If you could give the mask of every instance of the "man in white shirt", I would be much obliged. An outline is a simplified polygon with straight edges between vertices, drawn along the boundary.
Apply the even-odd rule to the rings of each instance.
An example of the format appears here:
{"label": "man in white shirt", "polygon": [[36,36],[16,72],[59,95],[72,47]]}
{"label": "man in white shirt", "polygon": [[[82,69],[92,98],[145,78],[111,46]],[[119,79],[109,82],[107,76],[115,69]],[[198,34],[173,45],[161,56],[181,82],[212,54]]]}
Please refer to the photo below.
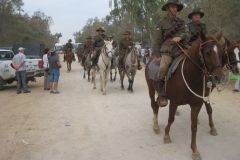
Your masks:
{"label": "man in white shirt", "polygon": [[18,50],[18,54],[16,54],[13,58],[12,63],[16,71],[17,85],[17,94],[20,94],[23,90],[23,93],[31,93],[29,92],[31,91],[27,90],[26,81],[26,68],[25,64],[26,58],[24,54],[24,52],[25,48],[20,47]]}
{"label": "man in white shirt", "polygon": [[50,55],[50,49],[48,48],[45,49],[45,54],[43,56],[43,66],[45,70],[44,71],[44,90],[50,90],[49,83],[49,65],[48,58]]}

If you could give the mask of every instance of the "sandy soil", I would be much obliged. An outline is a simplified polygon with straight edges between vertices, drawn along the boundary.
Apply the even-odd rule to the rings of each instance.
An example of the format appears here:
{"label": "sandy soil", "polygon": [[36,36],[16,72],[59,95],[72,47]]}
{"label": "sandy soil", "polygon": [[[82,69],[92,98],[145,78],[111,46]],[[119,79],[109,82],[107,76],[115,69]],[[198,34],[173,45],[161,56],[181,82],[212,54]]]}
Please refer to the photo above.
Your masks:
{"label": "sandy soil", "polygon": [[[134,86],[134,93],[120,90],[119,77],[115,83],[108,83],[107,95],[103,96],[100,91],[99,86],[99,80],[97,80],[97,90],[92,90],[92,84],[82,78],[83,71],[79,64],[74,63],[72,72],[67,73],[65,66],[61,69],[61,75],[59,87],[61,92],[59,95],[53,95],[46,91],[43,91],[42,85],[43,81],[41,78],[35,83],[29,85],[30,89],[33,93],[17,95],[15,91],[15,85],[8,86],[6,89],[0,92],[0,160],[191,160],[190,137],[191,137],[190,122],[190,110],[189,106],[182,106],[180,110],[181,115],[177,116],[171,131],[171,135],[173,143],[167,145],[163,143],[163,131],[167,122],[168,114],[168,108],[161,108],[159,116],[159,122],[161,129],[160,134],[156,135],[152,129],[152,112],[143,70],[137,73],[136,80]],[[200,123],[198,130],[197,142],[199,150],[204,160],[240,160],[240,115],[240,94],[232,92],[229,88],[221,92],[214,92],[211,101],[213,108],[215,125],[218,132],[218,136],[214,137],[209,134],[208,120],[205,108],[202,109],[199,119]]]}

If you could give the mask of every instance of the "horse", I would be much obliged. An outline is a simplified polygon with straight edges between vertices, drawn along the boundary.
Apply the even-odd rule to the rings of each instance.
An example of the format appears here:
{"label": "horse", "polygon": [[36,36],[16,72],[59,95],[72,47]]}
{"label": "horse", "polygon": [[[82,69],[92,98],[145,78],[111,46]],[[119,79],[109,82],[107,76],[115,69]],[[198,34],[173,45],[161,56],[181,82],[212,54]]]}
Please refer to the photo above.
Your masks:
{"label": "horse", "polygon": [[101,91],[103,95],[106,95],[106,87],[108,78],[107,78],[110,71],[111,64],[111,60],[113,55],[113,44],[112,46],[113,41],[105,41],[104,39],[104,45],[101,50],[97,65],[97,66],[94,67],[93,68],[93,88],[96,89],[96,84],[95,80],[96,74],[96,67],[98,66],[99,67],[101,86]]}
{"label": "horse", "polygon": [[77,53],[78,63],[79,63],[83,66],[85,64],[82,63],[84,50],[83,51],[83,46],[82,45],[77,49]]}
{"label": "horse", "polygon": [[133,92],[133,87],[134,79],[136,74],[137,68],[137,57],[139,54],[139,53],[136,47],[133,47],[130,52],[126,55],[125,62],[125,63],[124,67],[119,66],[119,71],[121,83],[121,88],[124,89],[124,80],[125,74],[127,75],[129,84],[128,89],[128,91]]}
{"label": "horse", "polygon": [[90,82],[90,77],[92,65],[91,64],[92,53],[88,53],[87,56],[82,59],[83,60],[85,61],[82,61],[84,69],[84,73],[83,77],[85,80],[86,75],[85,75],[87,71],[88,77],[88,82]]}
{"label": "horse", "polygon": [[74,56],[71,50],[71,48],[67,48],[65,58],[67,65],[67,69],[69,73],[71,70],[71,65],[73,60],[73,56]]}
{"label": "horse", "polygon": [[[205,101],[208,105],[208,97],[212,90],[211,83],[214,85],[220,83],[223,77],[222,66],[222,60],[224,52],[222,47],[216,38],[212,36],[206,36],[203,34],[201,34],[201,38],[194,42],[190,49],[189,48],[187,52],[183,50],[185,56],[178,66],[175,72],[170,79],[166,81],[166,91],[167,97],[170,101],[168,123],[165,129],[164,143],[171,143],[171,139],[169,134],[171,125],[173,124],[175,117],[176,110],[179,105],[184,105],[189,104],[191,109],[191,123],[192,137],[191,141],[192,155],[193,160],[197,160],[201,159],[201,155],[198,151],[196,143],[197,123],[198,115],[203,104]],[[149,91],[149,96],[151,100],[151,107],[152,107],[154,116],[153,121],[154,123],[153,128],[156,133],[159,133],[158,116],[159,107],[155,99],[155,93],[157,90],[158,82],[153,80],[149,78],[149,67],[150,61],[146,67],[145,72],[145,76],[147,83]]]}

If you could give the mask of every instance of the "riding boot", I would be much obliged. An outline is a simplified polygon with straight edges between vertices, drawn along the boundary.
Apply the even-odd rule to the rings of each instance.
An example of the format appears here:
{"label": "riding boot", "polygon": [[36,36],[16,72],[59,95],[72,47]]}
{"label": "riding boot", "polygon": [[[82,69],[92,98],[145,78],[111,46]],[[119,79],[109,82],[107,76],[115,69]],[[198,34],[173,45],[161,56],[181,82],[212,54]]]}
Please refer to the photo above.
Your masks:
{"label": "riding boot", "polygon": [[158,94],[158,97],[157,102],[160,107],[164,107],[168,105],[168,101],[166,97],[165,87],[164,86],[165,82],[162,80],[161,79],[158,83],[158,92],[157,90]]}
{"label": "riding boot", "polygon": [[137,59],[138,66],[138,70],[141,70],[142,68],[141,64],[139,59]]}

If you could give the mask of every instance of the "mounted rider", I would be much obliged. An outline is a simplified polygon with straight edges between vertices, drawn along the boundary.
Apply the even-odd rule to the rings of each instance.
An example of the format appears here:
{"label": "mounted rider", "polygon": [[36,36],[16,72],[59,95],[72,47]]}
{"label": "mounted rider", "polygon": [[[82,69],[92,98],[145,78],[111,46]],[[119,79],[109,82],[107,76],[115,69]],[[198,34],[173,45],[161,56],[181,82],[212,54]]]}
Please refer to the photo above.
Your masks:
{"label": "mounted rider", "polygon": [[[130,31],[126,31],[123,33],[124,37],[120,40],[119,45],[119,64],[121,68],[124,68],[125,63],[125,59],[128,54],[131,50],[133,46],[134,48],[134,44],[131,37],[131,33]],[[140,62],[140,60],[139,55],[137,59],[138,65],[138,70],[141,70],[142,68]]]}
{"label": "mounted rider", "polygon": [[105,38],[106,40],[106,35],[104,34],[105,30],[101,27],[100,27],[97,29],[96,30],[97,35],[94,37],[93,44],[93,48],[95,52],[92,58],[92,62],[93,66],[96,66],[97,65],[99,56],[101,52],[101,50],[105,43],[104,42]]}
{"label": "mounted rider", "polygon": [[161,57],[160,64],[158,94],[158,103],[161,107],[165,106],[169,103],[168,102],[166,98],[165,88],[164,88],[166,73],[167,75],[168,68],[171,63],[173,58],[177,57],[180,53],[181,55],[181,50],[179,49],[178,44],[185,48],[184,46],[186,46],[188,42],[189,35],[187,27],[185,24],[184,20],[183,20],[178,17],[177,16],[177,12],[180,12],[183,8],[183,4],[182,4],[177,0],[168,0],[168,1],[164,6],[163,4],[162,10],[167,12],[167,14],[159,23],[154,44],[154,54],[160,57]]}
{"label": "mounted rider", "polygon": [[205,17],[204,16],[204,12],[199,8],[195,8],[188,16],[189,19],[191,19],[191,22],[187,24],[189,29],[189,31],[191,35],[189,43],[192,44],[192,42],[196,40],[200,37],[200,33],[202,33],[206,34],[207,32],[206,24],[201,22],[201,18]]}
{"label": "mounted rider", "polygon": [[87,57],[87,56],[93,52],[93,43],[91,35],[90,37],[89,35],[86,39],[85,43],[84,41],[83,50],[83,56],[82,63],[83,65],[85,61]]}
{"label": "mounted rider", "polygon": [[67,50],[70,49],[70,50],[73,55],[73,61],[75,61],[75,57],[73,51],[72,53],[73,48],[72,41],[70,38],[66,44],[65,43],[64,49],[65,53],[64,54],[64,63],[66,59],[66,57],[65,59],[67,52]]}

